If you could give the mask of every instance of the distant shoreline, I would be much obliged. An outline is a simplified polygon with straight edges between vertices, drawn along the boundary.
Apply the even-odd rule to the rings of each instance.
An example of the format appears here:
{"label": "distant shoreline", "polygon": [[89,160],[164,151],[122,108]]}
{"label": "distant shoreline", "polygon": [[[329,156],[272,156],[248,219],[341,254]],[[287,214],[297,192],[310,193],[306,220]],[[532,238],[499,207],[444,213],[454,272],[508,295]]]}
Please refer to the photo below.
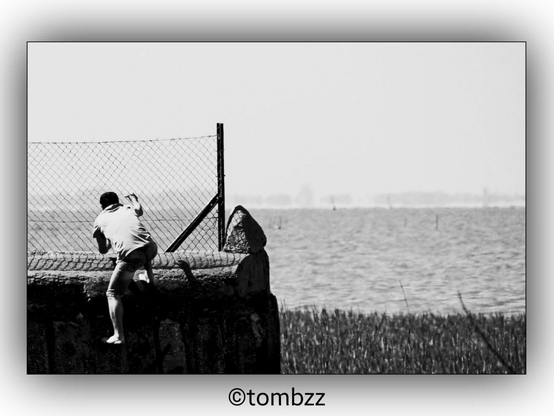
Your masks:
{"label": "distant shoreline", "polygon": [[[521,204],[514,204],[490,205],[486,206],[474,204],[474,205],[467,204],[467,205],[454,204],[450,205],[400,205],[390,208],[384,205],[382,205],[337,206],[334,208],[337,210],[373,209],[384,210],[417,209],[525,209],[527,204],[523,203]],[[333,207],[320,205],[312,206],[278,206],[256,205],[255,204],[249,205],[245,204],[243,205],[246,209],[253,210],[332,210]]]}

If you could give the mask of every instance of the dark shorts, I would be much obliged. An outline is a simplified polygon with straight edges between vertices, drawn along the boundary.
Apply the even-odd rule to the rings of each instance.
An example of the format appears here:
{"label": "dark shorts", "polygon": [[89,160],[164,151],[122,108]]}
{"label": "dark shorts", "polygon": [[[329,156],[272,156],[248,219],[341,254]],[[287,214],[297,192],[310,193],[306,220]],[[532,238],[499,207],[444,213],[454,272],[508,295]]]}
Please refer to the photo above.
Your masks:
{"label": "dark shorts", "polygon": [[136,271],[145,266],[146,262],[153,259],[157,253],[157,246],[155,243],[151,243],[140,249],[135,250],[127,255],[124,259],[117,261],[106,293],[107,297],[113,297],[120,298],[126,291]]}

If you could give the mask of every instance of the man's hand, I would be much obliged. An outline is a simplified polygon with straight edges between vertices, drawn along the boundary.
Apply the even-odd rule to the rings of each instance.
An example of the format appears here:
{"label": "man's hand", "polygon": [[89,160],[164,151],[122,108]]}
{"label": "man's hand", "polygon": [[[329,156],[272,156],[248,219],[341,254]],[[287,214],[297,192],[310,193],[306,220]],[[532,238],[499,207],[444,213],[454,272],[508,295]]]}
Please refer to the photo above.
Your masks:
{"label": "man's hand", "polygon": [[128,199],[132,202],[133,202],[137,201],[138,203],[138,196],[137,198],[136,194],[132,193],[127,195],[124,197]]}
{"label": "man's hand", "polygon": [[143,215],[143,210],[141,205],[136,194],[132,193],[125,196],[132,204],[136,214],[139,217]]}

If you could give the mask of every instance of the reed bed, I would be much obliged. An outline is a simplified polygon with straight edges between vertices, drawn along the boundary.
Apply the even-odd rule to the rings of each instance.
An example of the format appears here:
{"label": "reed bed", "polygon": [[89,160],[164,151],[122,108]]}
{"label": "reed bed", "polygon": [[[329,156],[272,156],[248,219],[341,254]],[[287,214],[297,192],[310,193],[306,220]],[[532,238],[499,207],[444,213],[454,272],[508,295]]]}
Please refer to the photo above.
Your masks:
{"label": "reed bed", "polygon": [[512,373],[526,374],[526,314],[507,316],[501,314],[491,315],[460,314],[443,316],[430,313],[418,314],[366,314],[337,310],[330,312],[313,308],[291,310],[282,307],[280,313],[281,335],[281,369],[284,374],[504,374]]}

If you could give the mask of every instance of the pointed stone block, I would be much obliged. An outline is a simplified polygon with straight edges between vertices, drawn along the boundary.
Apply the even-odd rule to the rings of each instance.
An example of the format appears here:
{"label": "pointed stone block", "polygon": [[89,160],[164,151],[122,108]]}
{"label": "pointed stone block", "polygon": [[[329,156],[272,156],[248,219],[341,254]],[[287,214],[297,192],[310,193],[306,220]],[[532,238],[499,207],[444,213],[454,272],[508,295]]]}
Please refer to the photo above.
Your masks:
{"label": "pointed stone block", "polygon": [[257,253],[264,249],[267,242],[265,234],[262,228],[245,208],[239,205],[233,211],[229,218],[226,231],[226,241],[222,251],[237,253]]}

